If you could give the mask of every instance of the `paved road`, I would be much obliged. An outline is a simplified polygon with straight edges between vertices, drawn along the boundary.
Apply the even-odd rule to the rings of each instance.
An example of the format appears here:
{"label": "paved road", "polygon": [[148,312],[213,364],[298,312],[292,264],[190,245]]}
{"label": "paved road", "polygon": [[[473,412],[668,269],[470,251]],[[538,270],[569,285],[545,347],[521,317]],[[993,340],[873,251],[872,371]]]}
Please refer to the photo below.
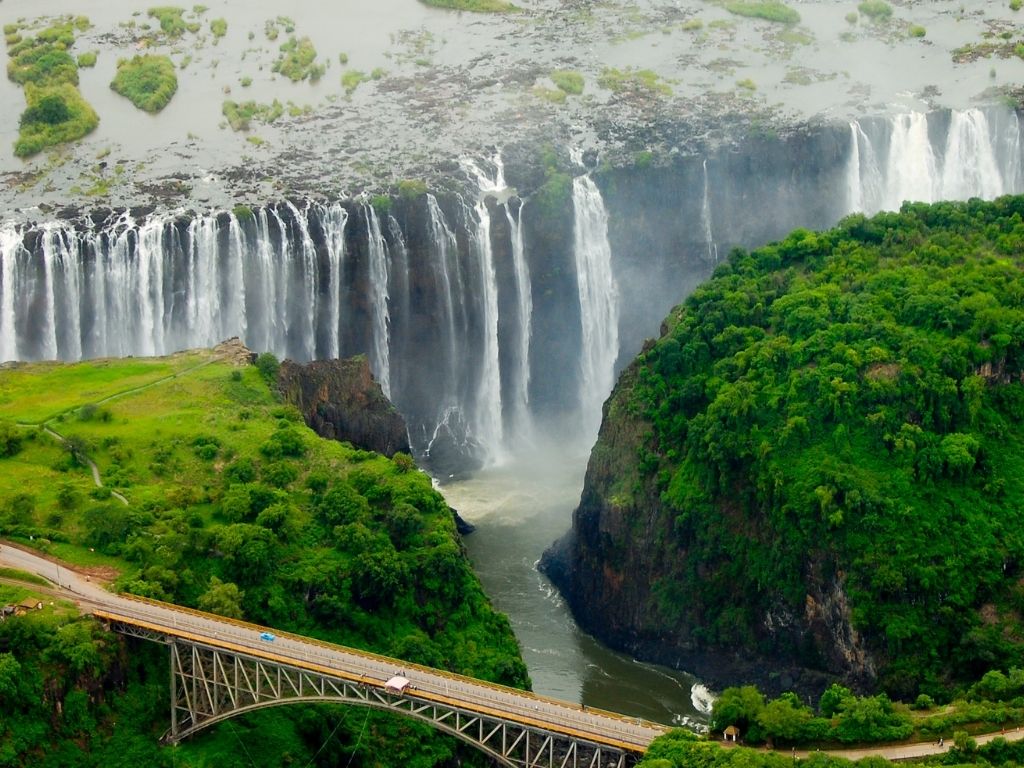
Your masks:
{"label": "paved road", "polygon": [[0,546],[0,564],[37,574],[60,585],[67,598],[75,600],[83,613],[99,612],[122,618],[129,623],[152,626],[171,635],[198,636],[211,645],[228,644],[239,646],[257,656],[268,653],[291,660],[300,666],[304,663],[330,668],[349,676],[360,676],[369,683],[381,686],[398,673],[412,681],[413,693],[423,692],[455,700],[466,710],[490,714],[500,710],[507,719],[531,724],[555,732],[572,733],[595,742],[643,751],[650,742],[667,731],[666,727],[607,712],[599,711],[450,673],[412,665],[406,662],[326,644],[270,629],[277,636],[273,642],[262,641],[259,634],[266,628],[225,619],[174,606],[112,594],[65,566],[7,544]]}

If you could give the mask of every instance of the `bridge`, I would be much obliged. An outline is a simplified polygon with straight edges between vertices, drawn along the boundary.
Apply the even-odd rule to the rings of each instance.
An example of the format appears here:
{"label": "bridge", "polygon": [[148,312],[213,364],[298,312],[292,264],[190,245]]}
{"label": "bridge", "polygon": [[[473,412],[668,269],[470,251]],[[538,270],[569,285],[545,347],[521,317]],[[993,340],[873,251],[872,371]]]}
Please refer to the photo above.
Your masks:
{"label": "bridge", "polygon": [[257,709],[301,702],[337,702],[389,711],[422,721],[477,748],[507,768],[627,768],[637,763],[651,741],[668,730],[664,726],[378,655],[153,600],[109,593],[76,573],[32,553],[5,545],[0,550],[0,563],[36,573],[68,590],[83,612],[91,614],[115,632],[167,645],[169,650],[171,723],[164,739],[174,743],[222,720]]}

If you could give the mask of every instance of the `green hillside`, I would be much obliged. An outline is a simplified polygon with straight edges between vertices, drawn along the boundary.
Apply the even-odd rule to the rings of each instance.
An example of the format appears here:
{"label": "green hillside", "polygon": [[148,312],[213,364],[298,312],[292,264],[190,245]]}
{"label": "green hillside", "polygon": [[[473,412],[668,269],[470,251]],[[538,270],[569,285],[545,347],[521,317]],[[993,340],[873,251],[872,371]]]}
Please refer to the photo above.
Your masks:
{"label": "green hillside", "polygon": [[[529,682],[507,619],[492,610],[463,553],[448,506],[408,456],[384,457],[316,437],[293,408],[279,404],[257,366],[236,366],[205,351],[162,359],[31,365],[0,370],[0,535],[115,577],[118,588],[518,686]],[[237,765],[240,738],[261,765],[438,765],[451,758],[457,746],[424,727],[364,710],[334,707],[285,707],[228,721],[174,750],[156,745],[168,724],[165,650],[103,633],[93,621],[73,619],[55,608],[0,624],[0,695],[0,765]],[[88,463],[97,465],[104,487],[94,485]]]}

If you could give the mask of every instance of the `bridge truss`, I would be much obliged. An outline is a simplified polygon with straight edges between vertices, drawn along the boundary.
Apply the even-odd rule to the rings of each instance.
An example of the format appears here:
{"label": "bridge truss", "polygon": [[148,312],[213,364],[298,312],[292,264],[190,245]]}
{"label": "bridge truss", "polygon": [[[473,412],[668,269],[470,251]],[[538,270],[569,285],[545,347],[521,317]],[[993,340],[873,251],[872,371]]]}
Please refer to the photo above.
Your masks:
{"label": "bridge truss", "polygon": [[123,634],[164,643],[170,647],[171,727],[163,739],[173,744],[223,719],[261,708],[301,702],[335,702],[375,708],[418,719],[477,748],[508,768],[629,768],[638,762],[640,755],[591,741],[577,735],[549,731],[542,727],[509,719],[498,713],[472,711],[440,697],[411,690],[399,692],[385,688],[380,681],[353,679],[321,669],[272,661],[234,649],[230,650],[148,630],[128,623],[111,622],[111,628]]}

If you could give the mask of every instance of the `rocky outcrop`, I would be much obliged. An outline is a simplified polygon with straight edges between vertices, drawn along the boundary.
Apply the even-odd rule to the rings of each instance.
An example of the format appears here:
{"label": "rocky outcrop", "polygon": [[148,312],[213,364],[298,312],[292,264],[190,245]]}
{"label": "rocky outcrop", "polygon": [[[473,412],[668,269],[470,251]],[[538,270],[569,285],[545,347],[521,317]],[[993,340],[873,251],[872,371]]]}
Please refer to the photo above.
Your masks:
{"label": "rocky outcrop", "polygon": [[373,378],[365,355],[347,359],[326,360],[300,364],[287,360],[282,363],[278,375],[278,388],[283,398],[299,409],[308,425],[322,437],[351,443],[356,446],[392,457],[397,452],[411,453],[404,419],[383,393],[379,384]]}
{"label": "rocky outcrop", "polygon": [[[693,543],[678,547],[673,513],[662,504],[656,479],[640,472],[638,457],[650,448],[650,425],[627,404],[638,373],[635,365],[626,369],[606,404],[600,434],[590,458],[580,504],[574,513],[572,529],[543,555],[540,566],[566,598],[580,626],[611,646],[640,658],[694,673],[713,688],[752,683],[773,696],[788,690],[815,697],[831,682],[838,679],[863,690],[872,685],[876,665],[852,625],[842,572],[836,574],[809,556],[806,568],[804,605],[794,605],[777,596],[747,596],[755,614],[756,636],[724,642],[707,638],[704,624],[711,611],[748,610],[748,605],[715,605],[705,596],[681,594],[676,586],[682,573],[711,573],[716,564]],[[725,518],[740,518],[739,509],[722,508],[717,512]],[[768,533],[751,530],[754,537]]]}

